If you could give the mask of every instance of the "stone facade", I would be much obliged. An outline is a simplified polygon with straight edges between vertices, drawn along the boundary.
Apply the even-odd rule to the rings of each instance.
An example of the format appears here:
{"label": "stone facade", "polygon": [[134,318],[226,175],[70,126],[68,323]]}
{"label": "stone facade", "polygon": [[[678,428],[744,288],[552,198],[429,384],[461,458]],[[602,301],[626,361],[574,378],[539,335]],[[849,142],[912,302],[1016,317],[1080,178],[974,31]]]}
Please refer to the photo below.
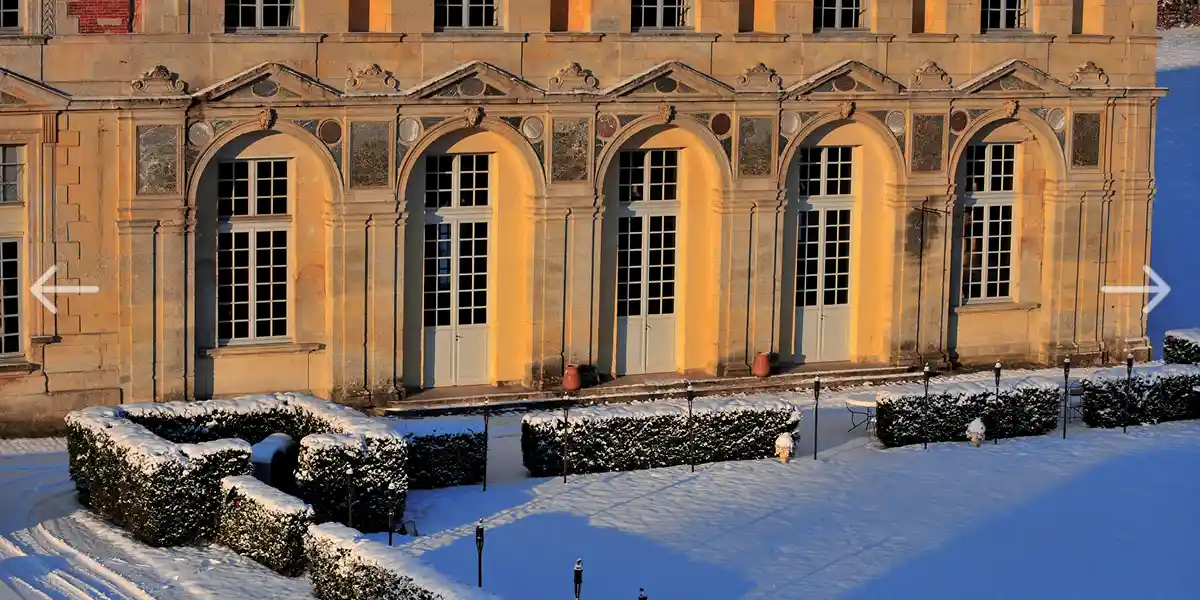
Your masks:
{"label": "stone facade", "polygon": [[[1141,297],[1101,295],[1100,286],[1138,284],[1147,261],[1156,114],[1154,1],[1114,0],[1104,3],[1032,0],[1024,28],[981,32],[979,0],[868,0],[858,29],[814,28],[813,0],[693,0],[684,28],[635,30],[627,0],[503,0],[490,27],[437,30],[433,0],[300,0],[286,28],[227,27],[225,0],[178,2],[25,0],[19,30],[0,30],[0,143],[21,158],[13,196],[0,203],[0,240],[17,241],[20,343],[0,360],[0,429],[55,424],[65,411],[90,404],[221,396],[298,389],[352,403],[383,403],[431,381],[554,384],[566,363],[593,365],[603,374],[632,372],[615,281],[630,224],[621,151],[662,149],[677,158],[676,200],[643,221],[672,240],[672,361],[663,371],[745,373],[756,351],[801,361],[797,235],[805,209],[799,160],[815,147],[846,147],[853,174],[835,208],[848,214],[847,301],[843,359],[858,363],[1102,360],[1149,352]],[[1011,282],[999,301],[975,303],[958,299],[970,148],[982,143],[1015,146],[1011,215]],[[426,281],[441,267],[429,258],[440,223],[479,242],[451,252],[479,252],[480,309],[476,357],[446,369]],[[443,212],[429,208],[431,156],[490,156],[475,184],[489,193],[488,208]],[[254,285],[255,343],[226,343],[217,322],[237,303],[229,262],[245,259],[276,287]],[[52,285],[99,285],[98,294],[52,296],[58,312],[47,311],[25,290],[53,265]],[[229,181],[239,160],[254,169],[253,216],[228,216],[241,197]],[[239,230],[255,237],[253,255],[219,252]],[[462,231],[464,215],[489,225]],[[456,161],[448,177],[472,170]]]}

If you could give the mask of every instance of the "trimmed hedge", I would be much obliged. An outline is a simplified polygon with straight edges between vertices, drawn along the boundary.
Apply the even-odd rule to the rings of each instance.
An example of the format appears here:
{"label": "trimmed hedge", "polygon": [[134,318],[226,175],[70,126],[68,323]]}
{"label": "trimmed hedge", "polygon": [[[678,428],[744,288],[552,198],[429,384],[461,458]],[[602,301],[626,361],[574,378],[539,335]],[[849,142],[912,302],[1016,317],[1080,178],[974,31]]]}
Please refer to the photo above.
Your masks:
{"label": "trimmed hedge", "polygon": [[388,524],[389,507],[394,508],[397,523],[405,511],[407,483],[407,447],[402,437],[381,421],[377,430],[360,433],[316,434],[301,439],[296,481],[301,497],[313,507],[318,522],[335,521],[371,532],[385,531]]}
{"label": "trimmed hedge", "polygon": [[794,405],[776,397],[754,398],[702,398],[694,401],[692,419],[689,425],[687,402],[678,398],[631,404],[606,404],[568,410],[569,425],[564,428],[562,410],[527,413],[523,418],[521,442],[524,467],[535,477],[561,475],[563,471],[563,448],[566,441],[568,472],[572,474],[635,470],[680,465],[767,458],[774,455],[775,441],[780,433],[795,431],[801,418]]}
{"label": "trimmed hedge", "polygon": [[397,420],[395,428],[404,435],[408,449],[408,473],[410,489],[430,489],[482,483],[486,470],[487,439],[482,420],[478,417],[454,417],[405,420]]}
{"label": "trimmed hedge", "polygon": [[142,426],[125,419],[116,407],[94,407],[67,415],[69,467],[81,503],[126,529],[137,539],[151,546],[171,546],[189,543],[210,536],[221,508],[220,481],[227,476],[249,473],[250,445],[241,440],[224,440],[194,444],[175,444],[158,437]]}
{"label": "trimmed hedge", "polygon": [[1166,331],[1163,349],[1163,359],[1166,364],[1200,364],[1200,329],[1186,329]]}
{"label": "trimmed hedge", "polygon": [[881,392],[876,412],[876,434],[885,446],[894,447],[926,442],[966,441],[966,428],[976,418],[982,418],[989,438],[1004,438],[1045,434],[1056,427],[1062,407],[1062,388],[1050,378],[1032,377],[1002,384],[997,399],[995,387],[981,382],[931,383],[926,401],[923,384],[907,384],[894,387],[893,391]]}
{"label": "trimmed hedge", "polygon": [[1200,418],[1200,395],[1192,389],[1200,385],[1200,365],[1146,365],[1136,367],[1128,381],[1126,368],[1122,367],[1101,370],[1082,380],[1083,395],[1081,408],[1084,422],[1091,427],[1121,427],[1123,422],[1130,425],[1153,424],[1169,421]]}
{"label": "trimmed hedge", "polygon": [[305,537],[305,550],[314,596],[321,600],[476,600],[496,597],[473,589],[451,583],[405,554],[384,544],[364,539],[359,531],[336,524],[311,525]]}
{"label": "trimmed hedge", "polygon": [[284,575],[295,576],[303,572],[305,567],[304,550],[304,537],[313,521],[313,511],[303,502],[249,476],[231,476],[221,480],[223,504],[213,540]]}

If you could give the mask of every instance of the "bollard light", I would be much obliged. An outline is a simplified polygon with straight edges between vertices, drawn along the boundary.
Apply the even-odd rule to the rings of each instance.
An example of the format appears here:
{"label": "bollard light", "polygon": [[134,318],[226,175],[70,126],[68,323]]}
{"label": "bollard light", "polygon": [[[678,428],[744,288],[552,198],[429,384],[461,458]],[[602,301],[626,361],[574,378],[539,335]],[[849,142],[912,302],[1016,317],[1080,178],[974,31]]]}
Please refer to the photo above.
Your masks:
{"label": "bollard light", "polygon": [[[998,360],[993,367],[995,383],[995,396],[997,403],[999,403],[1000,397],[1000,384],[1002,369],[1002,365]],[[998,435],[993,435],[993,440],[994,444],[998,444]]]}
{"label": "bollard light", "polygon": [[583,573],[582,560],[577,558],[573,571],[573,578],[575,599],[579,600],[581,596],[581,591],[583,580]]}
{"label": "bollard light", "polygon": [[352,528],[353,498],[353,468],[348,466],[345,472],[347,479],[347,491],[348,495],[347,518],[347,526]]}
{"label": "bollard light", "polygon": [[648,600],[648,597],[647,597],[643,588],[639,588],[638,600]]}
{"label": "bollard light", "polygon": [[695,469],[695,437],[693,434],[693,413],[694,389],[690,381],[685,380],[686,388],[685,392],[688,405],[688,422],[689,456],[690,472],[694,473]]}
{"label": "bollard light", "polygon": [[1127,433],[1128,417],[1128,401],[1129,397],[1132,393],[1131,380],[1134,361],[1134,357],[1132,353],[1127,353],[1126,359],[1127,377],[1126,391],[1123,397],[1122,404],[1122,413],[1123,411],[1122,425],[1123,433]]}
{"label": "bollard light", "polygon": [[928,446],[929,393],[929,384],[932,373],[929,364],[925,363],[923,370],[924,392],[922,426],[923,448],[927,450]]}
{"label": "bollard light", "polygon": [[388,514],[388,543],[389,547],[393,545],[394,519],[395,505],[395,482],[390,482],[388,486],[388,495],[389,499]]}
{"label": "bollard light", "polygon": [[814,460],[817,460],[818,447],[819,415],[819,397],[821,389],[821,382],[819,376],[817,376],[814,381],[814,437],[814,449],[813,456]]}
{"label": "bollard light", "polygon": [[1070,356],[1064,358],[1063,366],[1064,380],[1063,411],[1063,419],[1062,438],[1066,440],[1067,434],[1068,407],[1070,391],[1069,378],[1071,363]]}
{"label": "bollard light", "polygon": [[484,545],[484,533],[483,520],[480,518],[475,527],[477,554],[477,571],[478,587],[482,589],[482,556]]}

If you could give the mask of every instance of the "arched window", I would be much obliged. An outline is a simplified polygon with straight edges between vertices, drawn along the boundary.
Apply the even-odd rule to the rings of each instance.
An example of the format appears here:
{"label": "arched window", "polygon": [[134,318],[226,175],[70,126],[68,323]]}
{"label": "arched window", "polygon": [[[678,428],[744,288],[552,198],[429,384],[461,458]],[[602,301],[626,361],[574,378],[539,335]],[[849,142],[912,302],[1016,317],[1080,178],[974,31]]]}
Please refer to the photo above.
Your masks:
{"label": "arched window", "polygon": [[218,164],[218,201],[216,290],[218,345],[285,340],[289,335],[288,313],[289,243],[291,224],[290,187],[289,180],[291,165],[288,159],[226,160]]}
{"label": "arched window", "polygon": [[1014,209],[1016,197],[1016,145],[1012,143],[985,143],[968,146],[965,157],[966,179],[966,192],[963,198],[963,212],[961,238],[961,288],[960,303],[1006,299],[1012,297],[1014,238]]}

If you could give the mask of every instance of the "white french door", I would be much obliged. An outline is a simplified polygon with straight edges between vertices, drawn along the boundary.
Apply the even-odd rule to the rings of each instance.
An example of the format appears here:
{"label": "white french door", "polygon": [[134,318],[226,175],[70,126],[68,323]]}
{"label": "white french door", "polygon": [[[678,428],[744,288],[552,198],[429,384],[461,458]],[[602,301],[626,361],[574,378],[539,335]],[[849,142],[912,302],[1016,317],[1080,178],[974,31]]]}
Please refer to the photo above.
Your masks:
{"label": "white french door", "polygon": [[424,387],[488,383],[487,363],[489,342],[488,305],[489,220],[449,219],[434,216],[427,219],[424,234],[423,278],[424,360]]}
{"label": "white french door", "polygon": [[801,205],[798,216],[796,274],[795,281],[795,361],[804,363],[844,361],[851,359],[850,343],[852,312],[850,287],[852,235],[852,209],[848,207],[809,205]]}
{"label": "white french door", "polygon": [[675,313],[677,228],[678,218],[675,214],[620,216],[618,224],[617,298],[617,344],[616,371],[618,375],[667,372],[675,370],[676,317]]}

